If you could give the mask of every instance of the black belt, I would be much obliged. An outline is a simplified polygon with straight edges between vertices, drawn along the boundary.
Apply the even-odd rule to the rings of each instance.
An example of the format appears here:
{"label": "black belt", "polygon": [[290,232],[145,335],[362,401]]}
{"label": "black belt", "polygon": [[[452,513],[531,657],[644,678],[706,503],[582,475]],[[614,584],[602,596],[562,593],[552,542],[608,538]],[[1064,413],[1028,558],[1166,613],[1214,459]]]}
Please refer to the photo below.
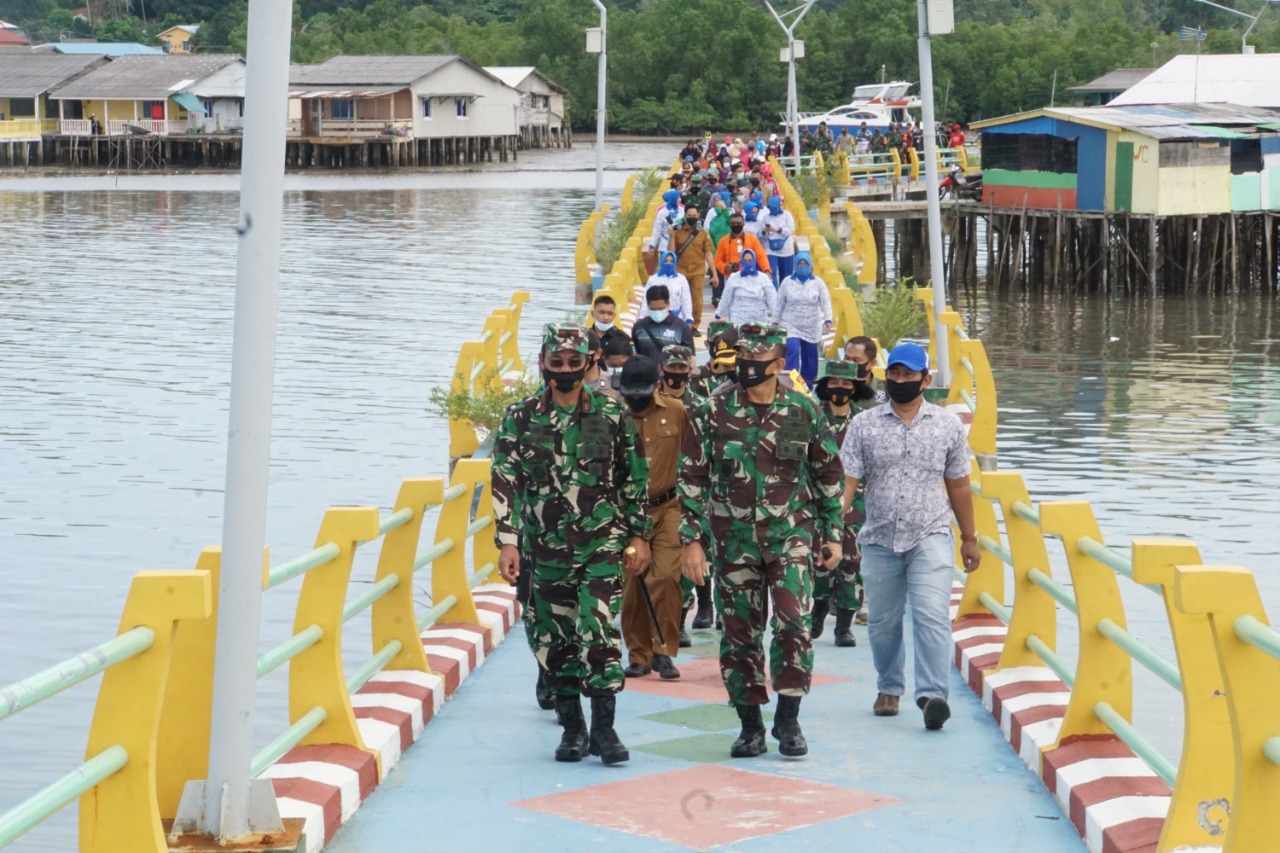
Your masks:
{"label": "black belt", "polygon": [[674,487],[661,495],[647,499],[647,504],[648,508],[655,508],[664,504],[673,499],[677,496],[677,489]]}

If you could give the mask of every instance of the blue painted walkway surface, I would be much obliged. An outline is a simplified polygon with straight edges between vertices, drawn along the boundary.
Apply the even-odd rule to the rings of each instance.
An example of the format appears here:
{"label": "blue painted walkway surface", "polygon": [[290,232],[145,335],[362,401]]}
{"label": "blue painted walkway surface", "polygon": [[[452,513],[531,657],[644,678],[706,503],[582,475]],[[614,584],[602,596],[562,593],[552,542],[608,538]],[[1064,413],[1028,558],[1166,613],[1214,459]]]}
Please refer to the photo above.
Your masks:
{"label": "blue painted walkway surface", "polygon": [[876,689],[864,628],[858,628],[858,648],[835,649],[830,633],[817,641],[814,690],[802,706],[801,721],[811,754],[798,760],[781,757],[771,737],[766,757],[730,760],[727,748],[738,730],[736,715],[724,702],[715,655],[716,631],[693,632],[696,644],[676,661],[686,678],[664,683],[654,675],[629,682],[618,703],[618,732],[633,754],[630,763],[605,768],[596,757],[577,764],[556,763],[551,756],[560,734],[553,712],[539,710],[533,700],[534,663],[519,627],[460,688],[384,782],[326,849],[339,853],[431,850],[775,851],[789,846],[810,851],[1079,852],[1085,847],[1038,779],[1015,756],[988,712],[953,672],[951,702],[954,716],[942,732],[925,732],[919,712],[905,705],[897,718],[877,718],[870,712]]}

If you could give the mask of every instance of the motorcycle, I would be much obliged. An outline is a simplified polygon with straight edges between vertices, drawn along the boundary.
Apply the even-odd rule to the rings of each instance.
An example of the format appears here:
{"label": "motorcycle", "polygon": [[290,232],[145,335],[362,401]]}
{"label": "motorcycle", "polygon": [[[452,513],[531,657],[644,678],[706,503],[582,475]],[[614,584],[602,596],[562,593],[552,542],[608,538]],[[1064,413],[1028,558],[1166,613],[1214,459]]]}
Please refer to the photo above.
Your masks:
{"label": "motorcycle", "polygon": [[957,165],[949,174],[940,181],[939,186],[940,197],[945,198],[950,195],[959,200],[981,201],[983,193],[983,179],[981,171],[967,174]]}

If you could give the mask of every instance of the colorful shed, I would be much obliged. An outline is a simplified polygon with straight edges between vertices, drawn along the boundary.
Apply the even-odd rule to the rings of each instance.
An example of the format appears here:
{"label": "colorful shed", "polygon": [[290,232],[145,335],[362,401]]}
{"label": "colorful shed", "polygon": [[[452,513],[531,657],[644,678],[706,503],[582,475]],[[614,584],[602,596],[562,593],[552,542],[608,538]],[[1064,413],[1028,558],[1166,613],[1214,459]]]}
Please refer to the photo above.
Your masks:
{"label": "colorful shed", "polygon": [[971,126],[982,131],[982,161],[984,168],[984,203],[996,206],[1139,213],[1164,216],[1206,214],[1280,209],[1280,110],[1219,104],[1174,104],[1145,106],[1081,108],[1052,108],[975,123]]}

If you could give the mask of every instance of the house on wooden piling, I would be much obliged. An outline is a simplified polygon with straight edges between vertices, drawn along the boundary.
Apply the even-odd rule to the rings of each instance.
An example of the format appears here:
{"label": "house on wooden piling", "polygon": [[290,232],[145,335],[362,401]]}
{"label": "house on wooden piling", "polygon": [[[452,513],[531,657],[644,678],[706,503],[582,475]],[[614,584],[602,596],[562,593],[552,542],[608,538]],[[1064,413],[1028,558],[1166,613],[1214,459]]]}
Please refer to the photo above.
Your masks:
{"label": "house on wooden piling", "polygon": [[58,104],[49,97],[50,92],[60,86],[81,77],[108,62],[101,56],[72,56],[24,51],[0,51],[0,143],[39,141],[45,133],[56,133],[58,129]]}
{"label": "house on wooden piling", "polygon": [[1222,104],[1169,104],[1138,106],[1114,106],[1092,108],[1049,108],[972,124],[982,131],[982,160],[984,168],[984,203],[995,207],[1132,213],[1160,216],[1204,215],[1280,209],[1280,109]]}
{"label": "house on wooden piling", "polygon": [[294,66],[290,73],[290,117],[288,162],[297,165],[424,165],[459,164],[514,157],[517,145],[519,92],[482,68],[457,55],[337,56],[320,65]]}
{"label": "house on wooden piling", "polygon": [[52,91],[51,98],[59,104],[60,136],[180,135],[238,128],[243,111],[245,63],[238,55],[130,55],[120,57]]}
{"label": "house on wooden piling", "polygon": [[518,124],[521,146],[527,148],[569,147],[570,142],[564,101],[565,89],[532,66],[511,67],[507,66],[486,66],[484,70],[502,80],[505,84],[519,92]]}

